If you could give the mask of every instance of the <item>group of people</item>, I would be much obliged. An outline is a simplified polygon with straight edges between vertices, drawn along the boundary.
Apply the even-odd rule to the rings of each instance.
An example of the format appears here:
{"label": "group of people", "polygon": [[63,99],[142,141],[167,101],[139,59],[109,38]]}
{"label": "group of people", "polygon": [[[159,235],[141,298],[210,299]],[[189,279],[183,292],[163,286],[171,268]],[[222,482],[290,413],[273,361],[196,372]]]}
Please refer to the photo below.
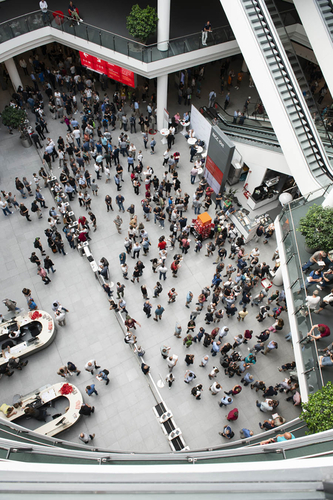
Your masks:
{"label": "group of people", "polygon": [[[154,307],[149,299],[146,286],[142,283],[143,311],[148,321],[154,309],[154,320],[160,324],[166,309],[161,296],[165,280],[178,278],[191,250],[192,216],[187,217],[187,212],[193,209],[195,214],[200,213],[201,204],[208,211],[213,203],[213,191],[204,178],[200,180],[192,198],[183,190],[178,170],[179,155],[171,153],[174,142],[175,130],[170,131],[167,155],[161,158],[161,174],[145,164],[143,152],[147,148],[145,123],[143,123],[143,147],[138,153],[134,141],[127,132],[126,114],[123,110],[128,93],[123,100],[122,92],[115,92],[112,102],[106,93],[100,96],[89,74],[83,75],[70,56],[65,60],[54,87],[52,76],[44,91],[49,98],[49,110],[58,120],[63,118],[68,130],[56,142],[39,134],[39,126],[46,122],[38,92],[30,88],[23,92],[19,91],[17,101],[27,102],[36,118],[36,132],[41,141],[47,141],[43,157],[44,164],[35,181],[35,198],[41,208],[48,209],[41,191],[41,179],[50,186],[55,202],[49,212],[48,227],[45,232],[51,252],[66,254],[62,235],[58,228],[59,223],[70,247],[75,248],[79,242],[90,241],[90,224],[97,230],[96,218],[91,211],[91,191],[99,204],[97,180],[104,180],[111,187],[104,200],[107,211],[113,211],[111,184],[111,168],[115,167],[114,184],[116,205],[120,213],[129,213],[129,223],[124,243],[124,251],[119,255],[120,271],[125,281],[132,272],[132,286],[137,286],[145,271],[144,257],[151,255],[151,271],[159,274],[159,280],[154,287],[153,296],[159,303]],[[269,275],[270,267],[265,261],[261,262],[258,245],[246,254],[243,238],[228,218],[234,209],[232,202],[218,195],[215,200],[215,211],[211,233],[206,248],[206,256],[214,261],[215,268],[210,285],[203,287],[192,310],[193,293],[188,291],[185,306],[191,309],[186,334],[182,334],[183,327],[177,322],[175,336],[183,339],[184,349],[189,349],[193,343],[202,343],[203,349],[210,352],[203,357],[199,366],[205,368],[211,355],[214,361],[219,354],[221,369],[214,365],[209,371],[209,393],[216,396],[222,389],[222,379],[216,379],[220,371],[226,377],[240,376],[243,387],[262,382],[252,380],[249,369],[258,361],[256,354],[268,355],[278,348],[277,335],[284,325],[281,315],[285,309],[285,294],[277,291],[270,295],[265,289],[254,291],[264,277]],[[111,279],[108,260],[101,260],[99,270],[105,281],[103,287],[108,296],[110,309],[124,314],[124,323],[127,329],[125,340],[141,358],[145,350],[138,343],[133,331],[139,323],[131,315],[125,299],[125,285],[117,281],[117,302],[109,285]],[[233,317],[245,322],[249,306],[258,307],[258,324],[272,318],[271,324],[257,335],[257,340],[246,357],[241,352],[241,346],[246,344],[253,338],[253,331],[248,330],[231,338],[228,327],[218,325],[221,321],[229,324]],[[44,267],[34,251],[29,260],[47,272],[40,274],[45,284],[50,283],[49,272],[56,272],[53,263],[37,237],[33,245],[44,257]],[[144,182],[144,198],[135,206],[132,199],[125,205],[125,197],[121,194],[122,184],[129,178],[136,194],[140,194],[140,184]],[[91,220],[80,214],[75,229],[65,201],[75,201],[77,196],[81,208],[86,209]],[[167,354],[167,381],[170,389],[175,378],[172,372],[179,356]],[[228,406],[241,391],[236,386],[218,401],[223,406]],[[148,232],[149,223],[157,224],[163,233],[155,244]],[[194,233],[193,256],[202,250],[206,244],[200,234]],[[166,297],[170,306],[181,299],[176,286],[171,286]],[[134,91],[129,99],[134,119],[142,117]],[[16,188],[24,199],[34,189],[17,179]],[[66,312],[59,303],[54,311],[60,325],[64,326]],[[200,383],[191,388],[191,394],[199,401],[202,397],[204,384]],[[184,382],[191,384],[197,376],[190,368],[185,371]],[[49,174],[55,166],[59,166],[59,180],[49,183]],[[81,124],[76,120],[77,92],[80,91]],[[271,407],[271,395],[266,393],[259,409]],[[118,215],[114,221],[117,233],[122,233],[123,219]],[[185,362],[188,367],[193,366],[194,354],[186,354]],[[196,324],[201,317],[207,326],[214,322],[212,331]],[[148,364],[142,361],[141,370],[146,375],[151,372]],[[293,380],[288,391],[293,397],[298,391]],[[89,396],[97,393],[90,383],[86,391]],[[118,137],[110,135],[118,125],[121,130]],[[11,193],[4,193],[4,199],[11,203]],[[129,270],[128,258],[133,259],[133,272]],[[256,232],[258,241],[264,234],[263,229]],[[81,412],[90,415],[94,411],[92,407]],[[134,122],[130,121],[131,133],[135,133]],[[91,160],[97,179],[92,178]],[[165,224],[168,220],[170,231],[166,234]],[[153,110],[149,103],[147,111],[152,116]],[[243,436],[252,432],[243,427]],[[167,163],[169,169],[163,172],[163,168]],[[229,342],[222,340],[228,335]],[[238,417],[238,410],[232,414]],[[151,144],[152,152],[156,146]]]}

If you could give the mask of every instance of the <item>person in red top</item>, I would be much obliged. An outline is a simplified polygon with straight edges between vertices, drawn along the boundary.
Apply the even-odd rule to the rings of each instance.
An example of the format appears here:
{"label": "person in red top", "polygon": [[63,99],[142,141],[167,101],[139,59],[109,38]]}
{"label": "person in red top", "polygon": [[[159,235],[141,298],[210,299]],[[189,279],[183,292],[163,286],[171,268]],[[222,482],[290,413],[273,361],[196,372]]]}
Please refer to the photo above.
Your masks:
{"label": "person in red top", "polygon": [[215,192],[214,191],[209,185],[206,189],[206,197],[209,197],[210,199],[211,195]]}
{"label": "person in red top", "polygon": [[158,247],[160,250],[164,250],[166,248],[167,244],[165,240],[164,239],[162,240],[158,243]]}
{"label": "person in red top", "polygon": [[[319,324],[313,326],[310,331],[307,335],[312,339],[310,340],[320,340],[321,338],[328,337],[330,334],[330,330],[328,326],[323,324]],[[319,335],[314,335],[313,332],[316,329],[318,329]]]}
{"label": "person in red top", "polygon": [[82,228],[87,226],[87,218],[86,220],[85,216],[80,216],[79,220],[78,218],[78,224],[80,228],[80,224],[82,227]]}
{"label": "person in red top", "polygon": [[228,413],[227,418],[228,421],[236,421],[238,419],[239,413],[237,408],[236,408],[232,410]]}
{"label": "person in red top", "polygon": [[238,394],[242,391],[242,387],[239,385],[235,385],[232,390],[228,391],[229,392],[224,391],[224,392],[226,395],[230,395],[234,396]]}
{"label": "person in red top", "polygon": [[176,277],[177,277],[177,272],[180,266],[180,264],[179,260],[176,260],[172,262],[171,267],[171,268],[173,275],[171,276]]}

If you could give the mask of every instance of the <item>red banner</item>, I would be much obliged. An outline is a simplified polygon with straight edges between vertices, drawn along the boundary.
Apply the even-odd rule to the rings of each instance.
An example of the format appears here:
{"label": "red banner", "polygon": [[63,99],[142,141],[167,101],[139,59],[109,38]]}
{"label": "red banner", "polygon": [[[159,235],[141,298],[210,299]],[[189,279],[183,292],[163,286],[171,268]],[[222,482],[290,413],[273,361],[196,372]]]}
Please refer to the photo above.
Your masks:
{"label": "red banner", "polygon": [[205,163],[206,168],[212,175],[215,179],[220,185],[222,184],[223,174],[221,171],[212,159],[208,156],[207,155],[206,161],[206,165]]}
{"label": "red banner", "polygon": [[134,88],[135,84],[134,73],[131,71],[108,62],[86,53],[80,51],[81,64],[86,67],[90,68],[92,70],[105,75],[112,79]]}

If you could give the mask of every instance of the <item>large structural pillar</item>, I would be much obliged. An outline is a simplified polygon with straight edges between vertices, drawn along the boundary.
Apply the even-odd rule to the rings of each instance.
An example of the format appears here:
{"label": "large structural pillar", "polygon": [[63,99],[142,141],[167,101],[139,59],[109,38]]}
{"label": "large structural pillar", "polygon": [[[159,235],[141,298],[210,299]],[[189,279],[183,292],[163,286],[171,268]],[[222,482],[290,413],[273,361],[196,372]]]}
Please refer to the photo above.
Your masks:
{"label": "large structural pillar", "polygon": [[16,92],[19,86],[23,86],[21,79],[16,66],[15,62],[13,58],[12,58],[5,61],[4,62],[10,78],[15,92]]}
{"label": "large structural pillar", "polygon": [[171,0],[158,0],[157,12],[158,16],[157,39],[157,46],[158,50],[163,51],[168,51],[169,42],[170,20],[170,16]]}
{"label": "large structural pillar", "polygon": [[168,75],[164,75],[157,78],[157,129],[160,131],[165,126],[164,122],[165,110],[167,110],[167,103],[168,81]]}

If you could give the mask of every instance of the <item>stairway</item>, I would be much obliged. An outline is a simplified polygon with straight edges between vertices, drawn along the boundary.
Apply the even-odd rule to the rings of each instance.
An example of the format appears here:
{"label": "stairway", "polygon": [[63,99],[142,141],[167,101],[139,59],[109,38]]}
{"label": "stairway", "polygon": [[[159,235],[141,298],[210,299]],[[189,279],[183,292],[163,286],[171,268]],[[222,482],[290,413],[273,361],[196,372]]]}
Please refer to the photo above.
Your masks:
{"label": "stairway", "polygon": [[331,0],[315,0],[322,17],[332,41],[333,41],[333,6]]}
{"label": "stairway", "polygon": [[333,173],[317,132],[310,115],[307,109],[307,105],[303,97],[301,90],[292,74],[292,70],[285,52],[277,42],[278,36],[273,24],[271,18],[263,0],[240,0],[258,44],[263,55],[290,121],[297,139],[312,175],[318,182],[322,186],[329,184],[333,179]]}

